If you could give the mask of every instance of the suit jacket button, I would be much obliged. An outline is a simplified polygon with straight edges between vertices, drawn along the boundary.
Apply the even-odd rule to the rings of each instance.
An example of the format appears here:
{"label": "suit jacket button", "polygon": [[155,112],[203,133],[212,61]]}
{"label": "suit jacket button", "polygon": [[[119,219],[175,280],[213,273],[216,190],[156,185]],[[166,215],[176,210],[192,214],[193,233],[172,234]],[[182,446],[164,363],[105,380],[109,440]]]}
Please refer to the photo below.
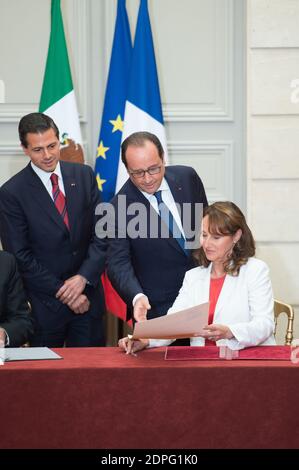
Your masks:
{"label": "suit jacket button", "polygon": [[75,256],[79,253],[76,251],[74,251],[72,252],[73,256]]}

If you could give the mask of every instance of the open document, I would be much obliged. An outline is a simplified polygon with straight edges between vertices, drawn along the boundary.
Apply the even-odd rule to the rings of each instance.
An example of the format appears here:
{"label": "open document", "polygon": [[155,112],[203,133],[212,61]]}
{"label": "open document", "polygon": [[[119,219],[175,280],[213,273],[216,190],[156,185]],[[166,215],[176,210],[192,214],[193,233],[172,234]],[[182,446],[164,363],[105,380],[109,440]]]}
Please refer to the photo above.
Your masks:
{"label": "open document", "polygon": [[141,322],[135,324],[133,334],[129,336],[132,339],[137,339],[141,338],[148,339],[168,339],[187,338],[197,336],[201,336],[203,327],[207,325],[208,321],[209,303],[205,303],[199,305],[154,319]]}
{"label": "open document", "polygon": [[36,360],[61,359],[59,355],[50,349],[46,347],[26,347],[22,348],[0,348],[0,359],[4,362],[13,361]]}

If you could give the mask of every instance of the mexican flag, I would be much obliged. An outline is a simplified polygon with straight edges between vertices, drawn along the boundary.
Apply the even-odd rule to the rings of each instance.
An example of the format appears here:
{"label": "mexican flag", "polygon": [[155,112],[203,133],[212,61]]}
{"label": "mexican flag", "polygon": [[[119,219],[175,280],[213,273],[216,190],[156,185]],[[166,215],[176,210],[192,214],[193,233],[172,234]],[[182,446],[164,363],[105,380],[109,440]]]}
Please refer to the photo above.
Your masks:
{"label": "mexican flag", "polygon": [[39,111],[51,117],[59,128],[61,144],[67,146],[71,144],[82,144],[82,140],[78,113],[71,75],[63,24],[60,4],[60,0],[52,0],[51,5],[51,32],[47,60],[40,102]]}

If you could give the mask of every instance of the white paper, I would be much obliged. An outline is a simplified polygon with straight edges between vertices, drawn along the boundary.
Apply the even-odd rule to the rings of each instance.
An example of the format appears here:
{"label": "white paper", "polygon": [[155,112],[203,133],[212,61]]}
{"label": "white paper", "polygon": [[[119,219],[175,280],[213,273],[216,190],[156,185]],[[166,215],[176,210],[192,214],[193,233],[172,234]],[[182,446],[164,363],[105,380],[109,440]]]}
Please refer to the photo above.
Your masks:
{"label": "white paper", "polygon": [[129,336],[132,339],[138,339],[142,338],[147,339],[169,339],[186,338],[198,336],[201,336],[203,332],[203,327],[207,325],[208,321],[209,303],[205,303],[193,307],[150,320],[139,322],[135,324],[133,334]]}
{"label": "white paper", "polygon": [[0,361],[6,362],[11,361],[34,360],[62,359],[63,358],[50,349],[46,347],[22,347],[18,348],[0,348]]}

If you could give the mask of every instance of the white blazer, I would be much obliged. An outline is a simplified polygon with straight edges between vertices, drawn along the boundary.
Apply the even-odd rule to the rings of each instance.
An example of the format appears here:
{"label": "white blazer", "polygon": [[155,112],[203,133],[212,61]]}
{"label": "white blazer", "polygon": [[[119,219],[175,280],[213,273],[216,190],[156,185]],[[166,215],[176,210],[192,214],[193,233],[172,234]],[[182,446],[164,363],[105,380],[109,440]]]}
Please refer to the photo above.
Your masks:
{"label": "white blazer", "polygon": [[[248,262],[240,268],[239,276],[232,276],[227,274],[216,305],[213,323],[227,325],[234,335],[234,339],[217,341],[217,345],[225,344],[232,349],[241,349],[247,347],[259,345],[275,345],[274,333],[274,315],[273,310],[274,304],[273,295],[268,266],[262,261],[255,258],[249,258]],[[207,268],[197,267],[186,272],[181,289],[173,305],[166,314],[170,314],[209,301],[210,280],[212,263]],[[165,346],[171,344],[172,340],[150,340],[149,347]],[[190,338],[190,346],[204,346],[206,340],[202,337]]]}

